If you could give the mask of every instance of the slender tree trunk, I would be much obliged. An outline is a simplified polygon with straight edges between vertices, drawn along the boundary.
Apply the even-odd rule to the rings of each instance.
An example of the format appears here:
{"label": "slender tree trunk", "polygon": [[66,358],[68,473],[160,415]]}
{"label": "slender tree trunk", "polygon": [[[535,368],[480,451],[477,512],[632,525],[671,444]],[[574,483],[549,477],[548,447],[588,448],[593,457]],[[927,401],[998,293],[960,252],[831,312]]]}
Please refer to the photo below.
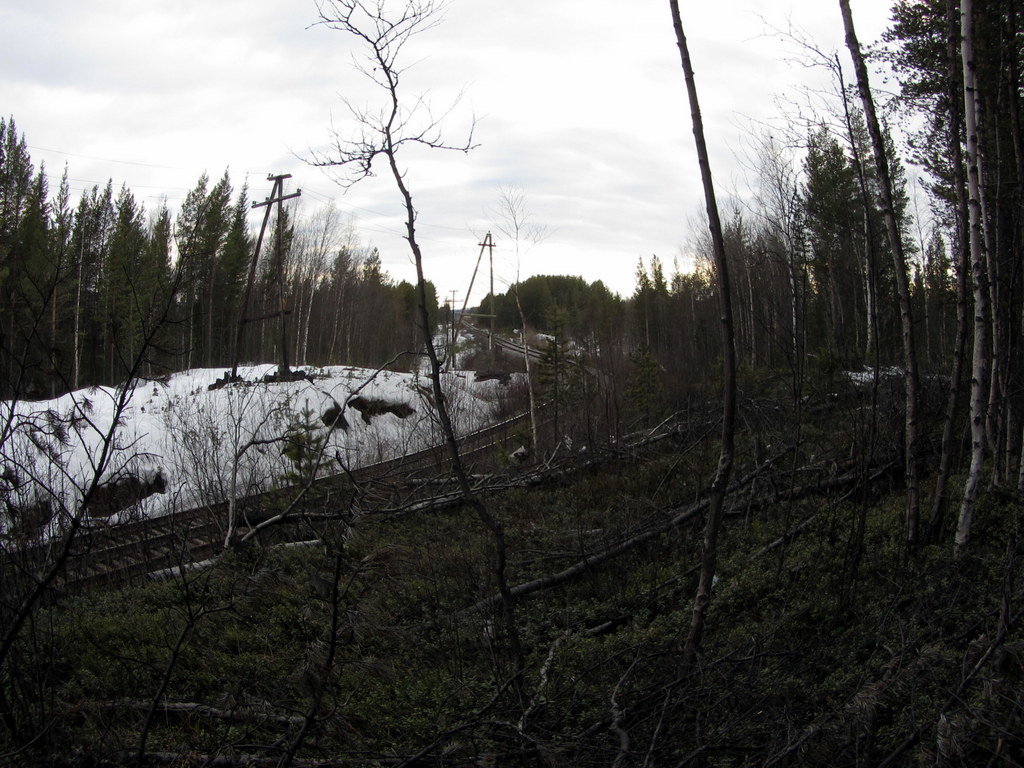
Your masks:
{"label": "slender tree trunk", "polygon": [[723,414],[720,455],[717,471],[710,490],[709,505],[706,515],[699,581],[694,602],[690,629],[683,648],[683,666],[687,671],[694,662],[698,651],[710,602],[717,562],[717,544],[729,479],[733,463],[736,401],[736,357],[729,275],[724,242],[692,67],[677,0],[669,0],[671,14],[689,99],[695,144],[700,168],[716,269],[716,278],[721,314],[723,354]]}
{"label": "slender tree trunk", "polygon": [[1018,478],[1018,492],[1024,493],[1024,429],[1022,429],[1021,438],[1021,451]]}
{"label": "slender tree trunk", "polygon": [[194,337],[196,321],[196,313],[195,309],[198,298],[194,289],[189,290],[187,314],[188,335],[186,365],[186,369],[192,369],[192,357],[194,349]]}
{"label": "slender tree trunk", "polygon": [[947,47],[949,91],[947,95],[950,121],[949,142],[955,197],[955,236],[953,244],[956,253],[957,275],[957,322],[939,465],[928,527],[930,540],[936,543],[941,535],[948,498],[948,482],[955,450],[955,429],[960,400],[963,393],[964,358],[966,347],[969,308],[968,289],[968,273],[971,267],[969,254],[968,211],[963,155],[961,144],[962,94],[959,90],[960,70],[960,34],[959,13],[957,0],[947,0]]}
{"label": "slender tree trunk", "polygon": [[802,353],[802,345],[801,341],[803,328],[802,317],[802,254],[798,254],[796,238],[791,236],[787,235],[788,267],[787,271],[788,275],[790,292],[790,308],[792,331],[790,343],[793,375],[792,390],[794,403],[799,403],[802,391],[804,357]]}
{"label": "slender tree trunk", "polygon": [[909,548],[916,546],[918,540],[919,496],[918,422],[919,392],[919,377],[913,329],[913,322],[909,282],[901,234],[894,203],[893,186],[883,138],[870,89],[867,70],[855,31],[849,0],[839,0],[846,33],[846,42],[853,62],[880,183],[884,218],[894,260],[895,274],[900,307],[904,360],[906,371],[905,468],[907,490],[906,517],[906,542]]}
{"label": "slender tree trunk", "polygon": [[[1021,410],[1019,398],[1013,397],[1013,393],[1020,385],[1022,370],[1020,346],[1024,323],[1021,301],[1017,300],[1008,305],[1005,319],[1008,339],[1005,366],[1004,402],[1007,414],[1005,470],[1008,479],[1013,477],[1014,467],[1024,443],[1013,443],[1020,435]],[[1015,0],[1010,0],[1004,34],[1004,47],[1007,52],[1009,75],[1006,79],[1010,117],[1009,121],[1015,161],[1017,184],[1024,182],[1024,137],[1021,130],[1021,113],[1019,85],[1021,81],[1021,72],[1015,40],[1015,35],[1022,21]],[[1018,296],[1021,289],[1021,250],[1018,246],[1013,252],[1013,262],[1009,267],[1015,281],[1008,288],[1011,296]],[[1018,477],[1024,469],[1024,465],[1018,465]],[[1021,197],[1018,191],[1017,198],[1019,206]]]}
{"label": "slender tree trunk", "polygon": [[858,182],[864,213],[865,252],[863,260],[867,327],[865,349],[865,359],[875,358],[874,385],[877,386],[878,368],[877,362],[878,352],[877,271],[875,253],[875,233],[871,221],[871,198],[866,179],[863,159],[854,132],[854,128],[840,60],[838,54],[835,57],[836,72],[843,105],[845,126]]}
{"label": "slender tree trunk", "polygon": [[526,338],[526,328],[525,317],[520,302],[517,282],[514,288],[514,294],[519,315],[523,330],[522,336],[523,352],[527,384],[531,431],[532,451],[531,455],[535,461],[538,456],[538,434],[536,412],[536,403],[533,385],[529,351]]}
{"label": "slender tree trunk", "polygon": [[[1000,481],[998,465],[999,439],[999,380],[1001,376],[1003,339],[1000,324],[1001,313],[1000,272],[998,259],[999,243],[999,204],[989,207],[985,183],[980,182],[978,190],[983,234],[983,244],[988,290],[988,312],[990,351],[988,363],[986,423],[986,437],[988,448],[994,459],[992,463],[992,485],[998,485]],[[976,118],[978,150],[977,162],[980,179],[991,183],[992,177],[986,174],[988,143],[980,128],[984,118],[985,112],[975,68],[973,95]],[[994,166],[996,192],[995,197],[999,201],[999,182],[1001,167],[997,141]]]}
{"label": "slender tree trunk", "polygon": [[47,352],[50,361],[51,371],[49,376],[50,382],[50,392],[51,398],[55,398],[57,394],[56,388],[60,375],[60,362],[56,352],[57,324],[58,287],[60,280],[61,263],[63,259],[63,253],[59,259],[53,280],[50,299],[50,332],[48,342],[49,348]]}
{"label": "slender tree trunk", "polygon": [[750,356],[750,364],[752,369],[756,369],[758,365],[756,330],[757,325],[755,314],[755,301],[752,276],[752,271],[749,264],[745,270],[745,275],[747,286],[748,302],[750,307],[749,316]]}
{"label": "slender tree trunk", "polygon": [[343,361],[336,360],[335,354],[337,343],[343,320],[342,307],[346,299],[345,284],[341,283],[334,301],[334,320],[332,330],[330,343],[327,355],[327,362],[330,364],[336,364],[339,362],[348,362],[347,360]]}
{"label": "slender tree trunk", "polygon": [[520,694],[525,661],[516,623],[514,601],[506,575],[507,559],[504,526],[490,512],[471,486],[463,462],[441,382],[441,364],[435,349],[430,328],[422,254],[416,235],[416,210],[403,173],[397,165],[397,149],[393,141],[392,128],[398,115],[397,83],[393,70],[383,65],[384,75],[387,79],[391,105],[390,119],[384,128],[384,151],[395,183],[402,198],[406,215],[406,238],[413,255],[417,279],[416,286],[419,320],[430,369],[430,375],[437,413],[451,460],[453,473],[464,501],[493,536],[495,548],[494,573],[501,597],[504,626],[509,642],[516,670],[514,685]]}
{"label": "slender tree trunk", "polygon": [[[996,487],[1003,483],[1005,476],[1003,469],[1004,454],[1009,441],[1007,428],[1009,423],[1008,377],[1010,368],[1009,346],[1010,340],[1008,321],[1010,310],[1010,284],[1015,281],[1004,256],[1012,246],[1004,242],[1013,238],[1005,232],[1012,225],[999,222],[1004,216],[1003,206],[997,202],[993,208],[995,236],[993,249],[987,253],[990,266],[991,323],[992,347],[989,399],[990,444],[993,456],[991,464],[991,484]],[[1004,180],[1007,166],[1001,132],[997,132],[995,158],[995,200],[1000,201],[1009,196],[1004,187],[1008,186]],[[985,122],[982,103],[979,107],[979,122]],[[1001,113],[1007,106],[997,103],[997,113]]]}
{"label": "slender tree trunk", "polygon": [[866,302],[866,329],[864,349],[865,359],[870,359],[875,356],[878,344],[877,339],[878,314],[877,305],[877,272],[875,264],[874,244],[869,211],[866,207],[864,214],[865,234],[867,240],[864,255],[864,286]]}
{"label": "slender tree trunk", "polygon": [[208,290],[209,296],[207,305],[206,358],[206,363],[207,367],[213,367],[218,361],[214,354],[214,305],[216,297],[216,252],[210,253],[210,265]]}
{"label": "slender tree trunk", "polygon": [[300,361],[304,365],[308,363],[308,359],[309,336],[312,319],[316,280],[312,276],[309,281],[309,291],[306,303],[306,316],[301,341],[301,353],[299,357]]}
{"label": "slender tree trunk", "polygon": [[288,354],[288,340],[286,310],[285,271],[283,245],[283,230],[284,224],[283,207],[283,201],[280,197],[277,202],[277,230],[276,234],[277,274],[280,319],[279,330],[280,356],[278,374],[281,379],[285,379],[289,375],[290,369]]}
{"label": "slender tree trunk", "polygon": [[961,0],[961,52],[964,82],[964,105],[967,145],[967,166],[970,250],[974,300],[974,348],[970,391],[972,448],[970,469],[961,506],[953,552],[959,554],[970,541],[974,509],[981,479],[986,443],[986,394],[984,383],[989,361],[987,339],[988,294],[983,235],[978,135],[979,130],[975,96],[976,84],[973,44],[973,0]]}
{"label": "slender tree trunk", "polygon": [[72,363],[72,390],[77,390],[79,386],[80,358],[80,325],[83,270],[84,255],[85,227],[83,223],[79,258],[77,267],[77,279],[75,305],[72,334],[73,338]]}

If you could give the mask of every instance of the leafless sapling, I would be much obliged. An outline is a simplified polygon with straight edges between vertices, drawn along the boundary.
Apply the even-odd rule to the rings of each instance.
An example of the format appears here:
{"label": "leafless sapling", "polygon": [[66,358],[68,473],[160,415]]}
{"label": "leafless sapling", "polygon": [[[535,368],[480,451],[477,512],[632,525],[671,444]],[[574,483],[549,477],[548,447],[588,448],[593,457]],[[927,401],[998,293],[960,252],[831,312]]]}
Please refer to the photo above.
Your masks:
{"label": "leafless sapling", "polygon": [[335,134],[331,149],[313,153],[312,164],[340,172],[339,182],[348,187],[372,175],[375,162],[384,164],[401,198],[405,214],[405,236],[415,265],[418,320],[428,364],[437,414],[452,463],[452,470],[465,502],[494,537],[495,553],[493,568],[501,595],[504,624],[519,680],[524,662],[514,615],[514,604],[506,576],[506,550],[504,526],[490,512],[472,488],[460,454],[456,433],[451,421],[442,384],[442,367],[434,344],[429,320],[422,252],[417,233],[417,213],[405,168],[399,163],[402,150],[413,145],[434,150],[467,152],[474,147],[472,126],[463,142],[451,143],[443,138],[442,121],[452,110],[436,116],[422,96],[407,102],[400,84],[408,69],[403,62],[404,49],[412,39],[440,23],[443,4],[434,0],[405,0],[390,6],[382,0],[321,0],[318,5],[321,25],[344,33],[356,39],[365,57],[355,64],[382,95],[382,105],[377,111],[348,104],[358,128],[354,139]]}

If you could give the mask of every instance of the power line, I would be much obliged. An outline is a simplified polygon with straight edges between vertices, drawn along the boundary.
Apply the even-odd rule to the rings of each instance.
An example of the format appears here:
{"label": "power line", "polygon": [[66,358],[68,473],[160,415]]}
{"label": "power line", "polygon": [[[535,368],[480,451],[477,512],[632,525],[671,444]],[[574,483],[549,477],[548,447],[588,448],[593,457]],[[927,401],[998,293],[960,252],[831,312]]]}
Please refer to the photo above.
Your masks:
{"label": "power line", "polygon": [[[160,185],[132,184],[128,188],[156,189],[161,190],[182,191],[186,191],[190,189],[189,187],[180,187]],[[68,177],[68,181],[84,184],[105,185],[107,181],[101,181]],[[55,178],[55,174],[47,174],[51,179]]]}
{"label": "power line", "polygon": [[[161,200],[169,203],[182,201],[185,196],[179,193],[190,191],[191,187],[157,185],[151,184],[129,184],[125,183],[130,190],[158,190],[164,194],[139,194],[136,199],[145,200]],[[386,219],[393,219],[402,215],[401,211],[389,213],[352,204],[320,191],[307,188],[306,193],[324,202],[330,203],[346,210],[360,212]],[[104,158],[29,145],[30,149],[75,157],[122,164],[173,170],[186,170],[178,166],[170,166]],[[358,230],[389,235],[400,238],[405,236],[404,229],[398,226],[374,225],[361,222],[357,225]],[[101,181],[68,176],[69,188],[72,192],[86,193],[94,186],[103,187],[110,179]],[[447,230],[465,233],[465,228],[454,227],[423,222],[418,222],[418,227]],[[61,177],[52,171],[45,171],[51,185]],[[250,188],[250,193],[258,196],[262,191],[258,188]],[[439,242],[437,238],[426,236],[424,242]],[[244,176],[247,183],[250,172],[246,171]]]}
{"label": "power line", "polygon": [[34,150],[54,153],[66,156],[99,161],[129,165],[175,170],[185,170],[179,166],[171,166],[131,161],[113,159],[74,153],[31,145],[27,147]]}

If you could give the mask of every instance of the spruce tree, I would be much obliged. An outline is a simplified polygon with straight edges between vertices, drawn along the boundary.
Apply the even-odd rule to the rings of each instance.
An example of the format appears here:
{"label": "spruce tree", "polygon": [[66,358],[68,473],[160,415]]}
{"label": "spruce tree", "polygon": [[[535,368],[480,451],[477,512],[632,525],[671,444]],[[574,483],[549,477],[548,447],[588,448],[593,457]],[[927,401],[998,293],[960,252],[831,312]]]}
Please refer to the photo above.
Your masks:
{"label": "spruce tree", "polygon": [[152,292],[152,287],[146,284],[142,257],[146,242],[146,230],[143,210],[136,202],[134,196],[126,186],[122,186],[115,205],[116,216],[103,270],[102,303],[104,314],[103,339],[106,370],[109,383],[115,383],[127,372],[141,345],[147,304],[146,296]]}

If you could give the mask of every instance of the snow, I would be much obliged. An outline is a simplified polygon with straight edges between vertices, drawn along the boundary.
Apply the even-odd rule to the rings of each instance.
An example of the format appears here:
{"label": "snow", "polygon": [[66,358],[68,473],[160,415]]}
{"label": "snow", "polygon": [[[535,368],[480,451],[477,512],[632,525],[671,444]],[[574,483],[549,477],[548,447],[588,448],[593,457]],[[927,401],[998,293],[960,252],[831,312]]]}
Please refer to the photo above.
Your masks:
{"label": "snow", "polygon": [[[161,476],[165,489],[108,518],[111,523],[140,515],[153,516],[266,490],[298,471],[295,462],[284,454],[283,436],[292,432],[326,442],[319,474],[338,472],[342,461],[350,469],[394,458],[441,442],[429,379],[420,373],[401,373],[349,367],[305,368],[311,380],[266,384],[262,378],[276,369],[272,364],[239,368],[241,382],[210,391],[209,386],[224,375],[224,369],[198,369],[175,374],[164,380],[142,380],[126,390],[107,387],[86,388],[48,401],[0,402],[0,451],[5,469],[0,479],[0,496],[8,510],[47,504],[61,513],[38,536],[51,534],[77,510],[94,477],[109,485],[134,476],[136,485],[153,483]],[[493,421],[502,383],[495,381],[475,382],[473,372],[444,373],[443,386],[457,433],[464,435]],[[367,418],[346,403],[354,395],[391,404],[405,404],[413,410],[405,419],[388,412]],[[333,405],[342,406],[347,428],[328,429],[321,416]],[[0,510],[0,534],[10,533],[12,519]]]}
{"label": "snow", "polygon": [[[867,367],[859,371],[848,371],[844,373],[852,383],[859,385],[867,385],[872,383],[874,379],[874,369]],[[891,378],[902,377],[904,374],[904,369],[897,367],[882,367],[878,369],[878,378]]]}

